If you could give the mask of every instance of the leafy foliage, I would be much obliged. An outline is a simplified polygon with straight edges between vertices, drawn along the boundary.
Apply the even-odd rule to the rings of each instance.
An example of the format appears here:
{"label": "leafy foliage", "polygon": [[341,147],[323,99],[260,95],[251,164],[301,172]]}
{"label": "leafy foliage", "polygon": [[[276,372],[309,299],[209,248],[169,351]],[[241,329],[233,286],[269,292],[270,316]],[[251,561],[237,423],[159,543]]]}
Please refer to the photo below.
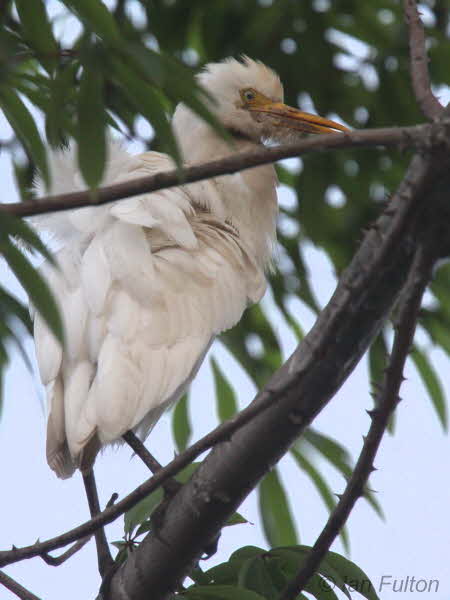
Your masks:
{"label": "leafy foliage", "polygon": [[[110,126],[152,148],[165,151],[180,160],[167,114],[181,100],[215,126],[219,126],[205,106],[206,96],[195,81],[193,67],[243,52],[274,67],[284,83],[287,102],[324,115],[337,115],[352,127],[413,124],[422,120],[409,91],[406,43],[401,5],[388,0],[357,2],[218,1],[207,11],[203,0],[139,1],[118,0],[110,11],[101,0],[63,0],[58,14],[51,15],[44,0],[4,2],[0,43],[3,68],[0,73],[0,105],[14,133],[4,146],[11,154],[22,199],[30,199],[32,179],[37,170],[48,183],[46,144],[56,147],[73,138],[78,142],[79,164],[84,179],[93,188],[99,185],[104,167],[106,127]],[[364,227],[378,214],[381,205],[400,180],[408,157],[388,152],[349,150],[309,157],[294,170],[286,164],[278,165],[279,180],[295,194],[295,201],[282,206],[278,238],[280,259],[270,281],[274,300],[289,328],[301,340],[304,327],[289,307],[293,297],[316,314],[321,308],[311,285],[311,275],[305,251],[312,244],[323,251],[339,275],[354,253]],[[238,586],[240,598],[271,598],[283,585],[304,550],[275,549],[268,553],[260,549],[243,549],[234,554],[228,563],[205,572],[211,581],[203,591],[196,585],[185,592],[187,598],[230,598]],[[283,360],[283,353],[271,315],[260,305],[249,308],[239,326],[222,336],[225,345],[259,389]],[[46,250],[27,225],[0,215],[0,250],[56,336],[62,340],[62,324],[46,285],[14,238],[44,257]],[[297,465],[308,475],[329,511],[336,504],[332,493],[314,463],[314,453],[325,458],[347,479],[353,470],[347,453],[339,443],[309,428],[304,441],[291,450]],[[283,484],[273,470],[260,486],[260,505],[267,538],[273,545],[297,543]],[[442,264],[430,288],[434,302],[421,312],[421,326],[433,342],[450,355],[450,265]],[[437,0],[428,9],[434,23],[427,28],[433,85],[450,85],[448,24],[448,11],[444,0]],[[26,307],[0,288],[0,378],[8,359],[7,340],[21,341],[17,321],[31,329]],[[446,403],[438,377],[424,350],[415,347],[412,358],[443,427],[447,427]],[[237,411],[237,396],[219,363],[212,361],[219,420],[229,418]],[[143,534],[150,526],[150,515],[161,498],[157,491],[126,515],[125,528],[127,537]],[[192,436],[187,397],[174,410],[173,431],[179,452],[187,446]],[[389,325],[374,343],[369,354],[370,377],[373,385],[382,380]],[[328,567],[345,579],[346,574],[361,578],[342,557],[329,560]],[[66,36],[58,25],[70,15],[77,20],[81,32]],[[312,579],[308,591],[317,597],[325,571]],[[35,123],[36,110],[44,115],[44,133]],[[152,134],[140,134],[142,119],[151,125]],[[382,512],[372,493],[365,496],[378,513]],[[192,469],[179,475],[189,477]]]}
{"label": "leafy foliage", "polygon": [[[13,273],[27,292],[35,309],[39,311],[56,338],[63,343],[64,339],[63,327],[56,304],[45,280],[20,249],[19,244],[26,247],[33,253],[39,254],[53,263],[53,258],[33,230],[24,222],[7,215],[2,215],[0,221],[0,255],[4,257]],[[28,332],[33,332],[29,312],[24,305],[0,286],[0,381],[4,369],[8,362],[8,353],[6,345],[8,341],[13,341],[28,364],[28,359],[22,345],[22,337],[18,323],[22,324]]]}
{"label": "leafy foliage", "polygon": [[[233,600],[237,597],[252,600],[264,599],[277,600],[287,584],[297,573],[311,549],[311,547],[294,545],[287,547],[276,547],[269,551],[253,546],[244,547],[233,553],[228,561],[212,568],[202,574],[202,583],[197,582],[182,593],[181,597],[191,600],[200,600],[204,598],[212,600]],[[318,600],[329,600],[337,597],[333,589],[342,591],[347,598],[351,598],[350,591],[354,591],[368,600],[377,600],[378,596],[367,575],[353,562],[334,552],[328,552],[321,564],[318,571],[306,585],[305,591]],[[298,598],[306,598],[302,593]]]}

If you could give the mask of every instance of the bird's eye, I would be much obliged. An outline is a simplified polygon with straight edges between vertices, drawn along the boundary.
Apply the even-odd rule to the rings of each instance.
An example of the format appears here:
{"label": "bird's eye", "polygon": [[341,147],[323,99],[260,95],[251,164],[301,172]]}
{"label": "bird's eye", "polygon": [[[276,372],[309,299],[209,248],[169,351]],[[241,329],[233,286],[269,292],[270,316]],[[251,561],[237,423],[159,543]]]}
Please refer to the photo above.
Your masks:
{"label": "bird's eye", "polygon": [[244,97],[246,101],[251,101],[255,99],[255,92],[252,90],[245,90],[243,93]]}

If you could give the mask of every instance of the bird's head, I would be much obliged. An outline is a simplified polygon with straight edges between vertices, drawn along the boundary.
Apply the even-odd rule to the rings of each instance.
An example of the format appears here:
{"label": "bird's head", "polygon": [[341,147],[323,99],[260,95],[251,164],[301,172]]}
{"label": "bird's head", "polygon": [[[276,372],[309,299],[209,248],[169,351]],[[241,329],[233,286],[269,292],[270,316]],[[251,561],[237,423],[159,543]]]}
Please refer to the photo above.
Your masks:
{"label": "bird's head", "polygon": [[321,117],[298,110],[283,103],[283,87],[277,74],[262,63],[243,56],[241,61],[231,58],[219,63],[209,63],[198,76],[199,83],[207,90],[214,100],[210,107],[226,128],[233,132],[256,141],[268,138],[278,140],[286,139],[294,132],[318,134],[349,130],[343,125]]}

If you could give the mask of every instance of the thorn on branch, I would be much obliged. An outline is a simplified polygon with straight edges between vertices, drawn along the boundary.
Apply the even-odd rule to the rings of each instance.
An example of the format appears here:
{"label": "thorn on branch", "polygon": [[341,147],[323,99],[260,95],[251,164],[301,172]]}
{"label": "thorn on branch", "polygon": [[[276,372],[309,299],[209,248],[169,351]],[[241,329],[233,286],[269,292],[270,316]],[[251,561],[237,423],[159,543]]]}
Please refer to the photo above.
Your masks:
{"label": "thorn on branch", "polygon": [[415,0],[404,0],[404,10],[405,18],[408,28],[410,56],[410,70],[413,90],[416,99],[422,112],[426,118],[432,121],[437,119],[442,115],[444,108],[432,93],[427,64],[428,60],[426,52],[425,36],[424,27],[419,14]]}
{"label": "thorn on branch", "polygon": [[111,496],[110,500],[108,502],[105,507],[106,509],[109,508],[114,505],[117,499],[118,499],[118,495],[115,491]]}
{"label": "thorn on branch", "polygon": [[379,409],[373,408],[375,409],[366,409],[366,412],[370,418],[371,419],[373,420],[374,419],[379,415]]}

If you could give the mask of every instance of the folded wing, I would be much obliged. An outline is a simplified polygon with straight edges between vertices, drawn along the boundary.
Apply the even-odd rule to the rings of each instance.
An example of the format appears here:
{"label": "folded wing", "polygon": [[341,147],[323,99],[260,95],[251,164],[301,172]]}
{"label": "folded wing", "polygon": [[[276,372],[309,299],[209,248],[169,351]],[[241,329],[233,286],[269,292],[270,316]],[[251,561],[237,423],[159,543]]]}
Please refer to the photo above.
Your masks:
{"label": "folded wing", "polygon": [[[213,182],[203,182],[135,197],[100,207],[91,207],[48,216],[37,225],[54,233],[64,242],[56,255],[59,271],[46,264],[42,269],[57,299],[64,321],[67,343],[63,350],[39,315],[35,315],[35,345],[41,377],[47,389],[49,412],[47,443],[47,461],[60,477],[69,477],[76,467],[89,468],[100,446],[116,440],[130,428],[145,436],[164,410],[181,396],[200,365],[214,336],[235,324],[248,304],[259,300],[265,289],[264,274],[251,258],[236,229],[220,215],[221,198]],[[119,147],[113,146],[105,184],[173,168],[168,156],[155,153],[132,157]],[[81,183],[68,166],[72,157],[58,155],[51,160],[55,175],[53,193],[68,191],[67,181],[72,181],[71,189],[81,189]],[[208,209],[214,203],[214,214]]]}

